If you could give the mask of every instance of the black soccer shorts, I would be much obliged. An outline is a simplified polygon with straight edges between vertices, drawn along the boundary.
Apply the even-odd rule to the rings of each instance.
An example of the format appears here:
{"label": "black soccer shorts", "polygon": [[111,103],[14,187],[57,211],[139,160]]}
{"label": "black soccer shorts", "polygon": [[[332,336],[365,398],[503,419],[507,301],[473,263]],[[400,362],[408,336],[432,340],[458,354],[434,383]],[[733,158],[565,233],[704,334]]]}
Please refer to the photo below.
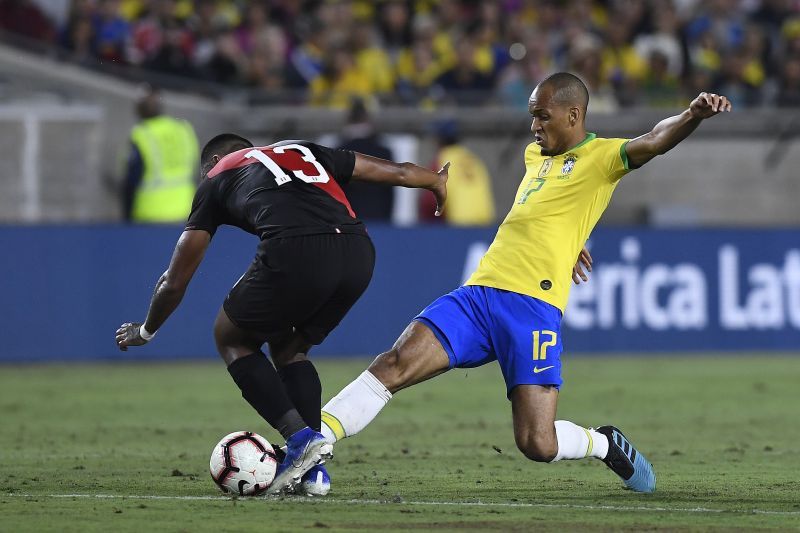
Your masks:
{"label": "black soccer shorts", "polygon": [[232,289],[224,302],[224,310],[233,323],[243,329],[254,331],[266,336],[267,340],[284,337],[294,331],[298,332],[311,344],[320,344],[339,323],[367,288],[372,276],[375,260],[375,248],[367,235],[342,233],[338,234],[320,234],[268,239],[260,243],[253,263]]}

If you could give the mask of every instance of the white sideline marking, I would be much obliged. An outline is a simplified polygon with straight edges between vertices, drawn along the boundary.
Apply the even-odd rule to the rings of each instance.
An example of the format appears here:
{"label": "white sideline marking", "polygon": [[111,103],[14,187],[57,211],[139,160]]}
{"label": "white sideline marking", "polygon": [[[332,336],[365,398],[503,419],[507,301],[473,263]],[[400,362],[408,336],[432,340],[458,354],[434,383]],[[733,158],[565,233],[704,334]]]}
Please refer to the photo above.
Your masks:
{"label": "white sideline marking", "polygon": [[[373,505],[382,505],[389,504],[419,506],[452,506],[485,507],[534,508],[576,509],[620,511],[655,512],[717,513],[776,515],[784,515],[791,516],[800,515],[800,511],[775,511],[754,509],[744,510],[732,510],[698,507],[694,508],[635,506],[529,503],[519,502],[466,502],[404,501],[396,502],[389,500],[354,499],[346,500],[342,499],[290,497],[295,501],[322,503],[335,503]],[[133,495],[95,494],[50,494],[6,493],[0,497],[41,498],[67,498],[138,500],[214,501],[232,501],[232,498],[224,496]],[[238,498],[237,502],[250,501],[278,500],[279,498],[262,498]]]}

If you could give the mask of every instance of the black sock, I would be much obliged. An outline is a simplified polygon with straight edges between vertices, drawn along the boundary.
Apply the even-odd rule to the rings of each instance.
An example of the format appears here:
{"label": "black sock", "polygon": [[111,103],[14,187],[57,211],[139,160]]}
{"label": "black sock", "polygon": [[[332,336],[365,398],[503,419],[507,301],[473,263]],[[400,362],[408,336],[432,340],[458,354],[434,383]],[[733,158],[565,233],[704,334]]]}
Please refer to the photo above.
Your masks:
{"label": "black sock", "polygon": [[321,429],[321,408],[322,386],[317,372],[311,360],[303,360],[287,365],[277,371],[293,404],[308,426],[317,431]]}
{"label": "black sock", "polygon": [[247,356],[241,357],[228,366],[228,371],[242,392],[243,398],[273,427],[286,439],[307,425],[302,418],[292,403],[279,376],[273,366],[261,352],[256,352]]}

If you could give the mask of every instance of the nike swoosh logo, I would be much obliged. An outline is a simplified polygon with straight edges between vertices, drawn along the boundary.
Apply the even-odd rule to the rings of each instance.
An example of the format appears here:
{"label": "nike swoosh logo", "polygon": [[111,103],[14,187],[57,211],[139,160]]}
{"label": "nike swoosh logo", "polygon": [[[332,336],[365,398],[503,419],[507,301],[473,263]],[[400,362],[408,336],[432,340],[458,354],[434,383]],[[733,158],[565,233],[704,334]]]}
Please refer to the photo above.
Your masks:
{"label": "nike swoosh logo", "polygon": [[536,367],[535,366],[533,370],[534,374],[537,374],[544,371],[554,367],[556,365],[551,365],[546,367],[540,368]]}
{"label": "nike swoosh logo", "polygon": [[304,461],[303,459],[311,443],[309,442],[308,441],[304,447],[303,451],[299,456],[299,463],[292,459],[292,467],[296,468],[300,468],[302,465]]}

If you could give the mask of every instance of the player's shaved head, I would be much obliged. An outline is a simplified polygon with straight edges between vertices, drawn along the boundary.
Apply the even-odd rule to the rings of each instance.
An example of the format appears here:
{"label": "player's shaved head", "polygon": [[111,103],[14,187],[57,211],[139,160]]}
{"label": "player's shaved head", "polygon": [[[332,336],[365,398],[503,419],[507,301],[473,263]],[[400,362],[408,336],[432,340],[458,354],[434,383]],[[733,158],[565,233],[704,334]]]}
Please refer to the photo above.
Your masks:
{"label": "player's shaved head", "polygon": [[585,116],[589,100],[589,95],[588,90],[584,83],[576,76],[567,72],[560,72],[550,75],[538,84],[537,89],[542,89],[547,88],[551,90],[551,100],[557,104],[580,108]]}
{"label": "player's shaved head", "polygon": [[540,145],[542,155],[557,155],[581,142],[586,137],[585,118],[589,97],[586,85],[576,76],[565,71],[549,76],[537,85],[530,97],[528,104],[529,112],[532,117],[531,131],[535,137],[535,143]]}
{"label": "player's shaved head", "polygon": [[235,151],[255,146],[249,140],[233,133],[224,133],[214,137],[206,143],[201,152],[201,174],[204,175],[213,168],[216,163],[214,156],[222,157]]}

